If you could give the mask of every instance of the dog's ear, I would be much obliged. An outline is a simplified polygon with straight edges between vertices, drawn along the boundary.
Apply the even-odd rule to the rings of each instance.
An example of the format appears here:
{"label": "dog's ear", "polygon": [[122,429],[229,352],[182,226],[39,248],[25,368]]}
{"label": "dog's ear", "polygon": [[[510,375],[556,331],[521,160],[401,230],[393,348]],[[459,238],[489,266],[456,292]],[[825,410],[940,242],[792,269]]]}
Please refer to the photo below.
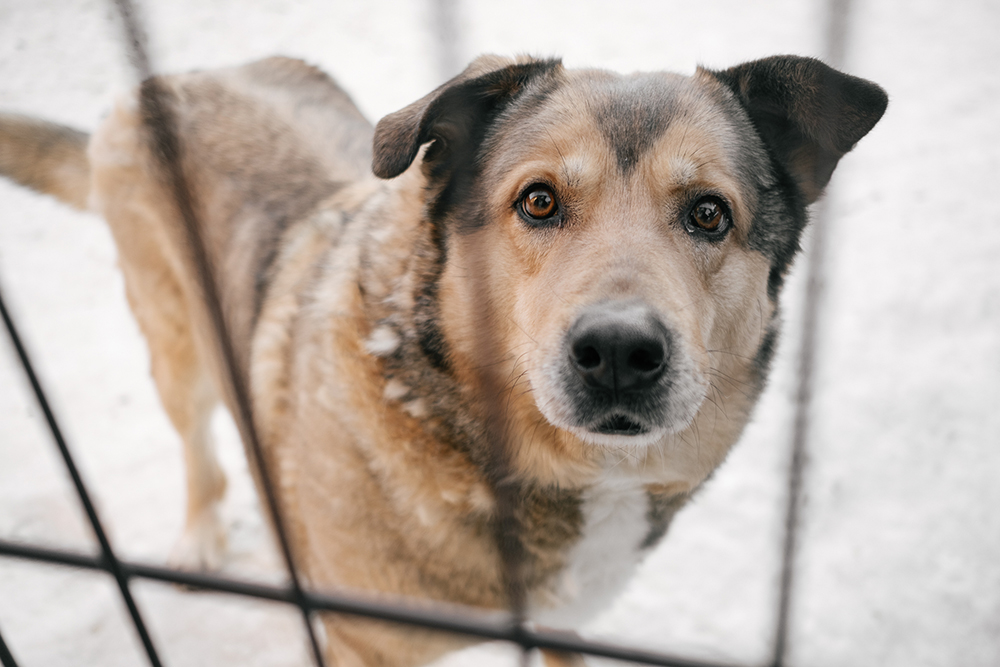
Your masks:
{"label": "dog's ear", "polygon": [[460,74],[421,99],[379,121],[375,130],[373,152],[373,171],[376,176],[387,179],[396,177],[408,168],[416,157],[422,145],[433,140],[434,144],[425,156],[425,162],[453,164],[476,149],[489,124],[506,104],[523,92],[530,82],[561,67],[560,60],[509,59],[492,56],[480,56]]}
{"label": "dog's ear", "polygon": [[732,90],[745,108],[761,136],[777,158],[796,180],[807,204],[816,200],[828,182],[840,158],[874,127],[885,111],[889,99],[884,90],[872,82],[842,73],[815,59],[795,56],[776,56],[742,64],[723,71],[708,72]]}

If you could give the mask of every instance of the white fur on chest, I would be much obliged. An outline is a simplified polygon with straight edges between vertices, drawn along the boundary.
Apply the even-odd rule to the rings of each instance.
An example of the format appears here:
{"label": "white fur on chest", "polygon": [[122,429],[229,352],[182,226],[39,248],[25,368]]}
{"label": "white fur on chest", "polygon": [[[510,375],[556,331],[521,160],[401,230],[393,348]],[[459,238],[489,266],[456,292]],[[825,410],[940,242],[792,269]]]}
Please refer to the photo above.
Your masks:
{"label": "white fur on chest", "polygon": [[542,600],[532,609],[531,618],[541,624],[567,628],[578,627],[609,606],[629,581],[638,563],[646,551],[641,546],[649,531],[648,512],[648,497],[644,486],[631,480],[608,479],[591,488],[583,498],[583,525],[581,538],[568,553],[566,567],[558,577],[551,595]]}

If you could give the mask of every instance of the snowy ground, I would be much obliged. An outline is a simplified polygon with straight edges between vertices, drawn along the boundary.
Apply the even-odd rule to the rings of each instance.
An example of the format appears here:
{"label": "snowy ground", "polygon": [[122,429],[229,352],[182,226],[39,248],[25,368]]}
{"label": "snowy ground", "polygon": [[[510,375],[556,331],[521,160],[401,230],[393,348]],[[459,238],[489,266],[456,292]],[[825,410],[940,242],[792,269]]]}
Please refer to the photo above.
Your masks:
{"label": "snowy ground", "polygon": [[[830,252],[821,320],[818,378],[791,640],[791,663],[804,666],[983,667],[1000,665],[1000,418],[1000,215],[993,200],[1000,167],[1000,5],[994,0],[854,0],[845,69],[881,83],[891,94],[889,112],[836,173],[829,198]],[[359,3],[286,0],[159,0],[147,4],[156,60],[170,70],[231,64],[276,52],[305,57],[336,75],[372,119],[408,104],[478,52],[561,54],[569,66],[691,71],[696,63],[719,67],[774,53],[822,54],[826,3],[819,0],[589,3],[569,2],[433,0]],[[183,485],[179,445],[155,399],[142,340],[128,312],[109,234],[101,222],[1,182],[0,187],[0,284],[19,321],[120,552],[130,558],[162,563],[181,526]],[[741,664],[766,664],[772,643],[803,262],[786,295],[787,330],[770,386],[742,443],[696,501],[683,514],[622,599],[588,630],[588,635]],[[0,106],[91,129],[130,80],[109,3],[98,0],[0,0]],[[101,576],[0,558],[0,630],[23,666],[140,665],[144,662],[110,581]],[[283,607],[139,583],[138,596],[166,662],[174,666],[303,664],[305,653],[297,616]],[[91,550],[91,538],[8,346],[0,336],[0,537]],[[224,459],[235,487],[225,508],[234,544],[229,573],[275,581],[279,575],[230,423],[220,415]],[[497,649],[474,649],[445,660],[448,666],[513,664]],[[441,5],[457,9],[457,22],[442,20]]]}

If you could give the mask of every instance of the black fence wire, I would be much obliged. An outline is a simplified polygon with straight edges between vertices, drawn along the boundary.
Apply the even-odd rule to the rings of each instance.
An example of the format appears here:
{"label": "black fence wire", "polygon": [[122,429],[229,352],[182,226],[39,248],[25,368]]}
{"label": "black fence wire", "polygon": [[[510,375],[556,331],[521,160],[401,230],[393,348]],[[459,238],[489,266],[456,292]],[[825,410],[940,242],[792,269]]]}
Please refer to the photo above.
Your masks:
{"label": "black fence wire", "polygon": [[[524,589],[517,576],[520,553],[516,507],[518,489],[500,479],[492,480],[498,503],[497,540],[510,608],[508,614],[386,596],[349,595],[311,591],[302,586],[273,483],[254,425],[247,388],[237,365],[210,263],[201,238],[195,209],[181,164],[182,138],[176,133],[176,119],[150,63],[143,33],[131,0],[113,0],[123,23],[129,56],[141,80],[141,111],[153,152],[159,163],[161,183],[172,197],[185,232],[191,263],[204,298],[205,313],[215,328],[217,351],[236,412],[233,416],[247,448],[288,575],[288,586],[266,585],[212,574],[191,572],[120,560],[115,554],[12,317],[0,292],[0,315],[101,549],[98,556],[0,540],[0,555],[108,573],[113,577],[151,666],[163,665],[129,586],[135,578],[289,604],[300,609],[316,666],[326,667],[313,621],[315,612],[332,612],[461,634],[486,640],[503,640],[521,646],[524,665],[532,649],[545,649],[665,667],[727,667],[721,663],[689,660],[628,647],[585,640],[572,633],[534,629],[524,622]],[[825,256],[825,207],[813,221],[802,329],[795,412],[775,638],[771,665],[782,667],[787,663],[788,635],[795,567],[796,543],[810,413]],[[834,66],[842,65],[846,44],[849,0],[828,0],[825,58]],[[0,632],[0,666],[14,667],[18,664]],[[441,69],[454,69],[457,61],[453,44],[443,46]],[[500,457],[506,453],[502,424],[494,424],[494,445]],[[455,0],[437,0],[438,11],[453,14]]]}
{"label": "black fence wire", "polygon": [[[774,667],[783,667],[787,664],[789,623],[797,548],[797,530],[800,523],[799,514],[802,503],[803,478],[806,461],[806,448],[809,435],[819,321],[821,312],[826,265],[828,226],[828,199],[820,203],[811,227],[812,241],[809,249],[805,301],[803,305],[802,330],[797,372],[796,405],[792,430],[792,450],[789,470],[784,537],[774,649]],[[825,54],[828,64],[838,68],[844,65],[851,0],[828,0],[825,37]]]}

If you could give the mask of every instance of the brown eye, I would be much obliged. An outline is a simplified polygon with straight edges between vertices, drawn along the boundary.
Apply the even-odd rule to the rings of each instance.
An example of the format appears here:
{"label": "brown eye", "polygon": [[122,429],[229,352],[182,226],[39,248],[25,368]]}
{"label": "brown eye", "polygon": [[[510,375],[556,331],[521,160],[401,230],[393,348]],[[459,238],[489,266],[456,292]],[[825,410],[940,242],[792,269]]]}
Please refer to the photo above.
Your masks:
{"label": "brown eye", "polygon": [[520,207],[525,217],[531,222],[549,221],[557,215],[559,211],[554,192],[548,187],[543,185],[530,186],[527,192],[522,198]]}
{"label": "brown eye", "polygon": [[716,197],[708,196],[698,200],[693,207],[689,215],[688,227],[689,231],[700,231],[715,235],[725,232],[729,226],[729,219],[724,204]]}

